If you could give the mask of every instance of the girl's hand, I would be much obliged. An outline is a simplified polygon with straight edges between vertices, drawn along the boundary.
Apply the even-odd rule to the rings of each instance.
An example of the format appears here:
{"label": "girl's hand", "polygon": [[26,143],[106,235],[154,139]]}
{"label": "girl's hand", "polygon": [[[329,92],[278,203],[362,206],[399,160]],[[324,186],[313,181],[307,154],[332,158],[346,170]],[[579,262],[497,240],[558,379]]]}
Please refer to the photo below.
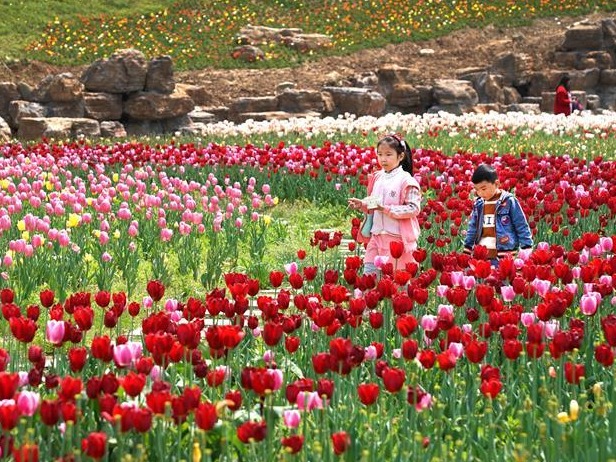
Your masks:
{"label": "girl's hand", "polygon": [[349,206],[353,209],[358,209],[362,208],[363,204],[363,202],[361,199],[355,198],[349,198],[348,201]]}

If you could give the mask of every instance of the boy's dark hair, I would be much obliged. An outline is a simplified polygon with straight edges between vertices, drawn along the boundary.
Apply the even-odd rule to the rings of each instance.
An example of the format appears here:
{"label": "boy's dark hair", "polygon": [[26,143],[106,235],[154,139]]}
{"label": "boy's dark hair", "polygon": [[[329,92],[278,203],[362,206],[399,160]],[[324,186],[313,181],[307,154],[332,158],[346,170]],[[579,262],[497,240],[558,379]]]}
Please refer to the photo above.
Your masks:
{"label": "boy's dark hair", "polygon": [[385,144],[392,148],[399,154],[404,154],[401,164],[403,170],[413,175],[413,163],[412,159],[411,150],[409,146],[404,139],[399,136],[395,134],[385,136],[378,141],[376,146],[377,150],[381,144]]}
{"label": "boy's dark hair", "polygon": [[480,164],[475,170],[472,176],[471,181],[475,184],[482,183],[480,182],[486,181],[490,183],[494,183],[498,180],[498,176],[495,169],[491,166],[486,164]]}

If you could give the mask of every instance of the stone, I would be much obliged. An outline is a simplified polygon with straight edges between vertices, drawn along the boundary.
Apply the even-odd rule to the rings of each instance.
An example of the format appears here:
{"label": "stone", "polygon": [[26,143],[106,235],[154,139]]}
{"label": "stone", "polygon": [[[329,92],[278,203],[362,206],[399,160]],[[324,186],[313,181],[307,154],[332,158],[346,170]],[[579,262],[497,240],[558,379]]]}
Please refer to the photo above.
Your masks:
{"label": "stone", "polygon": [[233,49],[231,53],[232,58],[248,62],[253,62],[265,59],[265,53],[259,48],[255,46],[251,45],[241,45]]}
{"label": "stone", "polygon": [[509,105],[504,108],[506,112],[518,112],[526,114],[541,114],[540,104],[536,103],[517,103]]}
{"label": "stone", "polygon": [[159,120],[172,118],[182,116],[187,114],[193,110],[195,105],[192,99],[184,93],[179,92],[175,92],[171,94],[164,94],[153,92],[138,92],[130,96],[124,103],[124,113],[133,119],[142,120]]}
{"label": "stone", "polygon": [[603,44],[605,49],[612,49],[612,50],[616,48],[616,23],[614,19],[602,19],[601,24],[603,35]]}
{"label": "stone", "polygon": [[402,109],[417,108],[421,106],[421,99],[420,92],[412,85],[404,83],[394,84],[388,100],[390,105]]}
{"label": "stone", "polygon": [[477,93],[470,82],[463,80],[443,79],[435,80],[434,91],[434,99],[437,105],[443,107],[451,107],[457,113],[464,112],[479,102]]}
{"label": "stone", "polygon": [[215,99],[211,92],[208,91],[205,86],[181,83],[177,83],[175,86],[178,92],[182,92],[186,94],[192,99],[196,106],[204,106],[211,105]]}
{"label": "stone", "polygon": [[306,53],[326,49],[333,46],[332,37],[327,35],[314,33],[298,33],[300,34],[295,34],[288,37],[282,37],[282,43],[289,47],[298,51],[301,53]]}
{"label": "stone", "polygon": [[211,113],[215,116],[216,120],[228,120],[230,117],[230,111],[228,107],[224,106],[205,106],[200,109],[205,112]]}
{"label": "stone", "polygon": [[335,112],[342,114],[348,113],[360,116],[368,115],[373,116],[379,116],[383,114],[386,106],[386,101],[383,95],[377,92],[368,89],[351,87],[324,87],[322,91],[330,93],[333,99],[335,106]]}
{"label": "stone", "polygon": [[474,106],[469,112],[480,114],[498,113],[502,112],[502,105],[498,103],[479,103]]}
{"label": "stone", "polygon": [[318,112],[322,112],[324,109],[324,102],[320,91],[308,90],[296,90],[290,89],[280,93],[277,98],[278,100],[278,110],[293,113],[297,113],[309,111]]}
{"label": "stone", "polygon": [[490,66],[489,71],[494,74],[499,74],[503,76],[503,84],[507,86],[517,86],[522,85],[528,82],[529,75],[532,71],[533,65],[532,57],[524,53],[516,53],[509,52],[505,53],[502,53],[496,57],[494,63]]}
{"label": "stone", "polygon": [[576,68],[579,58],[579,52],[575,51],[558,51],[554,53],[552,60],[555,66],[560,68],[567,69],[571,69]]}
{"label": "stone", "polygon": [[[593,88],[597,86],[599,82],[601,71],[597,68],[592,68],[569,72],[571,80],[570,84],[572,90],[585,90]],[[555,87],[557,82],[554,82],[554,89]]]}
{"label": "stone", "polygon": [[291,113],[284,111],[268,111],[264,112],[251,112],[238,114],[236,120],[241,123],[249,120],[256,121],[281,120],[287,120],[291,118],[320,117],[320,113],[314,112],[295,113]]}
{"label": "stone", "polygon": [[145,91],[151,91],[166,94],[171,94],[175,90],[174,69],[172,60],[170,56],[161,56],[150,61],[147,68],[145,84]]}
{"label": "stone", "polygon": [[578,64],[577,69],[589,69],[591,68],[608,69],[612,68],[614,62],[612,56],[609,52],[605,51],[592,51],[585,53],[585,56],[582,56]]}
{"label": "stone", "polygon": [[292,90],[296,89],[297,85],[293,82],[285,81],[277,84],[276,87],[275,92],[277,95],[288,90]]}
{"label": "stone", "polygon": [[414,78],[414,73],[412,69],[393,64],[389,64],[379,68],[376,73],[378,80],[378,86],[379,90],[386,98],[390,98],[390,95],[396,85],[408,85],[412,86]]}
{"label": "stone", "polygon": [[505,87],[501,90],[503,90],[504,102],[505,105],[508,105],[520,103],[522,98],[520,94],[515,88],[511,87]]}
{"label": "stone", "polygon": [[583,50],[601,50],[603,47],[603,28],[601,24],[578,24],[566,30],[564,39],[559,48],[564,51]]}
{"label": "stone", "polygon": [[230,112],[236,114],[250,112],[263,112],[276,111],[278,108],[278,97],[274,96],[263,96],[259,97],[242,97],[235,100],[230,106]]}
{"label": "stone", "polygon": [[84,85],[86,91],[93,92],[116,93],[127,93],[131,92],[142,91],[145,87],[148,65],[145,56],[138,50],[132,49],[118,50],[107,59],[100,59],[96,61],[87,68],[81,76],[81,80]]}
{"label": "stone", "polygon": [[420,56],[430,56],[435,54],[435,50],[430,48],[422,48],[424,49],[420,49],[418,53],[419,53]]}
{"label": "stone", "polygon": [[25,140],[38,140],[42,138],[67,139],[82,136],[95,137],[100,136],[100,127],[97,121],[91,119],[81,118],[56,118],[24,117],[20,122],[18,133],[18,137]]}
{"label": "stone", "polygon": [[70,73],[60,73],[62,74],[50,75],[44,78],[38,85],[34,92],[33,97],[36,101],[46,103],[50,102],[61,103],[72,103],[81,100],[84,87],[77,77]]}
{"label": "stone", "polygon": [[10,82],[0,82],[0,118],[7,119],[9,118],[9,106],[11,101],[21,99],[17,84]]}
{"label": "stone", "polygon": [[270,42],[280,42],[283,37],[289,37],[303,33],[302,29],[296,28],[276,28],[264,26],[258,26],[249,24],[241,28],[237,38],[236,36],[237,43],[244,45],[259,45],[266,44]]}
{"label": "stone", "polygon": [[11,129],[9,125],[2,116],[1,118],[0,116],[0,142],[7,142],[12,138],[12,134]]}
{"label": "stone", "polygon": [[9,107],[9,115],[10,117],[8,121],[12,128],[18,128],[22,119],[25,118],[42,118],[46,116],[46,110],[44,106],[39,103],[20,100],[15,100],[10,102]]}
{"label": "stone", "polygon": [[118,121],[101,121],[100,124],[100,133],[101,137],[106,138],[126,138],[127,134],[126,130],[123,124]]}
{"label": "stone", "polygon": [[83,118],[85,114],[84,108],[84,104],[83,100],[79,100],[71,102],[55,102],[49,103],[45,105],[46,113],[46,117],[80,118]]}
{"label": "stone", "polygon": [[128,136],[145,136],[155,134],[163,134],[162,124],[160,120],[143,120],[129,119],[123,122],[127,135]]}
{"label": "stone", "polygon": [[205,111],[202,107],[196,106],[188,115],[193,123],[201,123],[206,124],[216,122],[217,118],[215,114]]}
{"label": "stone", "polygon": [[114,120],[119,120],[122,116],[123,107],[122,96],[123,95],[110,93],[102,93],[86,92],[83,94],[84,106],[84,113],[86,117],[95,119],[101,121],[105,120],[109,121]]}
{"label": "stone", "polygon": [[593,94],[588,94],[587,97],[586,105],[586,109],[591,110],[595,110],[600,108],[601,106],[601,99],[599,95]]}
{"label": "stone", "polygon": [[34,102],[35,100],[35,88],[29,84],[25,82],[20,82],[16,85],[18,85],[19,94],[22,96],[19,99],[27,101],[31,101]]}
{"label": "stone", "polygon": [[600,71],[600,75],[599,84],[605,86],[612,86],[616,85],[616,69],[604,69]]}

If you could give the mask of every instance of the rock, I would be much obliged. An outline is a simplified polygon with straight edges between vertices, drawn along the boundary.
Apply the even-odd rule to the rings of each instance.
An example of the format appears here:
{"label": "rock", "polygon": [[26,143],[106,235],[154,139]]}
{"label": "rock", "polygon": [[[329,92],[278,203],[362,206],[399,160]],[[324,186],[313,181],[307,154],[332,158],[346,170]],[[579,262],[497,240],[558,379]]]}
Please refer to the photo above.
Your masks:
{"label": "rock", "polygon": [[507,86],[519,86],[528,82],[530,73],[532,72],[533,64],[532,58],[528,55],[523,53],[501,53],[490,67],[489,71],[494,74],[499,74],[503,76],[503,84]]}
{"label": "rock", "polygon": [[414,78],[414,73],[412,69],[391,64],[379,68],[376,73],[378,80],[378,86],[379,90],[385,97],[389,99],[395,85],[407,85],[412,86]]}
{"label": "rock", "polygon": [[[570,84],[572,90],[586,90],[591,89],[597,86],[599,82],[601,72],[597,67],[592,69],[587,69],[576,71],[569,72],[571,80]],[[554,87],[555,87],[557,82],[555,82]]]}
{"label": "rock", "polygon": [[42,118],[46,116],[46,110],[44,106],[39,103],[20,100],[15,100],[10,102],[9,107],[9,113],[10,117],[8,121],[13,128],[18,128],[23,118]]}
{"label": "rock", "polygon": [[34,92],[33,98],[39,102],[45,103],[49,102],[64,103],[70,103],[81,100],[84,87],[77,77],[70,73],[61,73],[63,74],[50,75],[44,78],[39,84]]}
{"label": "rock", "polygon": [[236,39],[238,44],[257,45],[266,44],[270,42],[280,42],[285,37],[290,37],[302,33],[302,29],[296,28],[276,28],[263,26],[247,25],[242,27]]}
{"label": "rock", "polygon": [[265,53],[259,48],[255,46],[251,45],[241,45],[233,49],[231,55],[233,59],[237,59],[248,62],[253,62],[265,59]]}
{"label": "rock", "polygon": [[435,50],[430,48],[422,48],[424,49],[420,49],[418,53],[419,53],[420,56],[430,56],[435,54]]}
{"label": "rock", "polygon": [[601,70],[600,75],[599,84],[605,86],[612,86],[616,85],[616,69],[605,69]]}
{"label": "rock", "polygon": [[299,113],[308,111],[321,112],[324,110],[324,102],[320,91],[306,90],[291,90],[293,89],[284,91],[277,96],[279,110],[292,113]]}
{"label": "rock", "polygon": [[21,99],[17,84],[10,82],[0,82],[0,118],[7,119],[9,118],[9,106],[11,101]]}
{"label": "rock", "polygon": [[167,94],[171,94],[175,89],[174,70],[172,60],[170,56],[161,56],[150,61],[148,65],[145,83],[145,90]]}
{"label": "rock", "polygon": [[497,113],[502,112],[502,105],[498,103],[479,103],[474,106],[470,112],[480,114]]}
{"label": "rock", "polygon": [[434,82],[434,99],[437,105],[442,109],[458,114],[470,110],[472,106],[478,103],[478,97],[477,93],[470,82],[463,80],[441,79]]}
{"label": "rock", "polygon": [[285,45],[302,53],[321,50],[332,47],[332,37],[327,35],[314,33],[310,34],[301,33],[286,37],[282,37],[282,41]]}
{"label": "rock", "polygon": [[495,103],[504,103],[503,79],[502,75],[492,74],[484,71],[484,72],[466,74],[459,80],[469,80],[472,84],[478,96],[478,100],[480,104]]}
{"label": "rock", "polygon": [[215,122],[217,119],[216,115],[210,112],[205,111],[202,107],[196,106],[194,110],[189,113],[188,116],[193,123],[201,123],[206,124]]}
{"label": "rock", "polygon": [[194,103],[188,95],[180,92],[175,92],[171,94],[164,94],[153,92],[139,92],[130,96],[124,103],[124,113],[131,118],[139,120],[159,120],[172,118],[186,115],[194,109]]}
{"label": "rock", "polygon": [[591,68],[608,69],[612,68],[614,62],[612,56],[609,52],[605,51],[592,51],[585,53],[585,56],[582,56],[578,65],[576,68],[579,69],[589,69]]}
{"label": "rock", "polygon": [[181,115],[183,116],[174,117],[161,120],[161,127],[164,133],[173,133],[180,132],[183,127],[187,127],[192,126],[192,121],[188,115]]}
{"label": "rock", "polygon": [[504,108],[506,112],[518,112],[526,114],[541,114],[540,104],[534,103],[518,103],[509,105]]}
{"label": "rock", "polygon": [[35,102],[35,88],[33,87],[29,84],[25,82],[20,82],[16,85],[18,85],[19,94],[22,96],[19,99],[23,100]]}
{"label": "rock", "polygon": [[592,94],[587,95],[586,109],[591,110],[595,110],[600,108],[601,106],[601,100],[599,95],[593,94]]}
{"label": "rock", "polygon": [[325,83],[324,81],[325,86],[343,86],[344,78],[339,72],[335,71],[330,71],[325,77]]}
{"label": "rock", "polygon": [[142,91],[145,87],[148,65],[144,55],[139,51],[134,49],[118,50],[109,59],[100,59],[96,61],[87,68],[81,76],[81,80],[85,87],[86,91],[93,92],[116,93],[126,93],[138,91]]}
{"label": "rock", "polygon": [[163,134],[163,130],[160,120],[145,120],[127,119],[123,124],[126,130],[127,136],[145,136],[155,134]]}
{"label": "rock", "polygon": [[4,118],[0,117],[0,142],[7,142],[12,138],[12,134],[11,129],[9,125],[5,120]]}
{"label": "rock", "polygon": [[603,36],[603,28],[601,24],[578,24],[566,30],[564,39],[559,48],[564,51],[583,50],[600,50],[604,47]]}
{"label": "rock", "polygon": [[228,107],[224,106],[206,106],[201,108],[202,111],[214,114],[217,121],[224,120],[228,120],[230,117],[230,111]]}
{"label": "rock", "polygon": [[100,124],[100,131],[101,137],[106,138],[127,138],[127,133],[122,123],[115,121],[102,121]]}
{"label": "rock", "polygon": [[250,120],[257,121],[280,120],[287,120],[291,118],[318,117],[319,118],[321,114],[316,112],[292,113],[284,111],[267,111],[265,112],[250,112],[238,114],[236,120],[241,123]]}
{"label": "rock", "polygon": [[346,113],[353,114],[360,116],[366,115],[377,116],[383,114],[386,106],[386,100],[380,93],[367,89],[351,87],[324,87],[323,91],[331,94],[335,105],[335,112],[342,114]]}
{"label": "rock", "polygon": [[184,136],[201,136],[204,134],[207,127],[206,124],[199,122],[194,122],[192,125],[188,126],[181,127],[180,134]]}
{"label": "rock", "polygon": [[20,122],[18,133],[18,137],[25,140],[38,140],[44,137],[46,138],[65,139],[74,138],[81,136],[95,137],[100,136],[100,127],[97,121],[91,119],[81,118],[38,118],[24,117]]}
{"label": "rock", "polygon": [[45,105],[46,113],[46,117],[80,118],[83,118],[85,114],[84,108],[84,104],[83,100],[78,100],[76,101],[59,103],[61,102],[55,102],[49,103]]}
{"label": "rock", "polygon": [[602,19],[601,24],[603,35],[603,44],[605,49],[612,49],[616,48],[616,23],[614,19]]}
{"label": "rock", "polygon": [[516,104],[521,102],[521,98],[522,99],[520,94],[515,88],[511,87],[504,87],[503,89],[504,103],[506,105]]}
{"label": "rock", "polygon": [[275,96],[263,96],[261,97],[243,97],[239,98],[232,103],[229,108],[231,113],[237,114],[251,112],[263,112],[276,111],[278,108],[278,98]]}
{"label": "rock", "polygon": [[83,94],[84,106],[84,113],[86,117],[95,119],[101,121],[105,120],[109,121],[114,120],[119,120],[122,116],[123,106],[122,99],[122,95],[110,93],[100,93],[86,92]]}
{"label": "rock", "polygon": [[554,53],[552,60],[555,66],[565,69],[571,69],[576,68],[579,58],[579,52],[575,51],[558,51]]}
{"label": "rock", "polygon": [[197,85],[178,83],[175,86],[178,91],[187,94],[193,101],[197,106],[204,106],[211,105],[214,100],[214,96],[203,85]]}
{"label": "rock", "polygon": [[389,97],[389,104],[394,107],[403,109],[416,108],[421,108],[421,99],[420,92],[412,85],[404,83],[394,84],[394,85]]}
{"label": "rock", "polygon": [[293,90],[298,86],[293,82],[281,82],[276,85],[275,93],[277,94],[277,95],[288,90]]}

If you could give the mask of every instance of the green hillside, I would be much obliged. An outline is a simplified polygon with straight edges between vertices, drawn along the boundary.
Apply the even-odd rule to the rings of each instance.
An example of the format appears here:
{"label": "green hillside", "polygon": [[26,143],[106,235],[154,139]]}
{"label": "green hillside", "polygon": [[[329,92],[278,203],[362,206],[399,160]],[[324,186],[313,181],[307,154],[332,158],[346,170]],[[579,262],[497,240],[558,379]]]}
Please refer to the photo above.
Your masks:
{"label": "green hillside", "polygon": [[616,9],[615,1],[607,0],[587,1],[583,0],[485,1],[422,0],[418,1],[388,0],[307,0],[301,1],[279,0],[181,0],[177,1],[115,0],[101,2],[93,0],[0,0],[0,60],[34,59],[52,63],[70,65],[87,63],[110,54],[118,48],[136,47],[149,56],[171,54],[178,69],[195,69],[209,66],[227,68],[244,66],[271,67],[288,66],[315,57],[316,53],[302,54],[274,43],[264,47],[266,56],[263,61],[251,64],[240,63],[231,57],[237,32],[248,23],[276,27],[298,27],[309,33],[323,33],[333,36],[334,46],[320,53],[342,55],[359,49],[377,47],[390,43],[431,38],[464,27],[480,27],[492,23],[504,26],[523,24],[534,18],[548,16],[579,15],[599,10],[608,11]]}

